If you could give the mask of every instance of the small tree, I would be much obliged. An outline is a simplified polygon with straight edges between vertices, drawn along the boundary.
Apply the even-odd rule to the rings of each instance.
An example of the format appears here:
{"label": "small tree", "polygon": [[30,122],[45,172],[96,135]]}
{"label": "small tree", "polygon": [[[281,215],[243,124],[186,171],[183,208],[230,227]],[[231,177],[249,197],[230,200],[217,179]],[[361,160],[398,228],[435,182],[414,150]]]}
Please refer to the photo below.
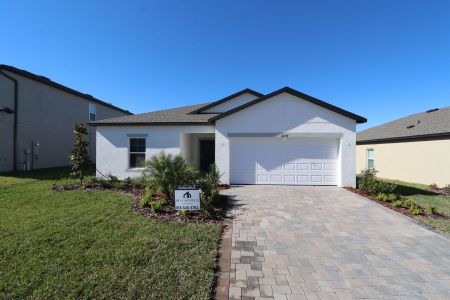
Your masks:
{"label": "small tree", "polygon": [[80,184],[83,184],[83,180],[86,174],[91,163],[89,158],[87,146],[88,146],[88,142],[83,139],[83,135],[87,135],[87,129],[85,123],[75,124],[74,129],[75,137],[74,144],[74,148],[71,153],[70,159],[72,164],[72,175],[80,179]]}

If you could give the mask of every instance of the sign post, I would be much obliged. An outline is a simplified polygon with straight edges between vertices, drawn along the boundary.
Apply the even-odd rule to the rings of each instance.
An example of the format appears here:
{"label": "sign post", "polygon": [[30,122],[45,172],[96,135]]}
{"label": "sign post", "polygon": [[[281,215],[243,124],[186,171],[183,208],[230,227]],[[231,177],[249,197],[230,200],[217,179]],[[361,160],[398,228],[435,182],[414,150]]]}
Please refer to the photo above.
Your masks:
{"label": "sign post", "polygon": [[199,188],[195,185],[179,185],[175,187],[175,210],[200,210],[200,193]]}

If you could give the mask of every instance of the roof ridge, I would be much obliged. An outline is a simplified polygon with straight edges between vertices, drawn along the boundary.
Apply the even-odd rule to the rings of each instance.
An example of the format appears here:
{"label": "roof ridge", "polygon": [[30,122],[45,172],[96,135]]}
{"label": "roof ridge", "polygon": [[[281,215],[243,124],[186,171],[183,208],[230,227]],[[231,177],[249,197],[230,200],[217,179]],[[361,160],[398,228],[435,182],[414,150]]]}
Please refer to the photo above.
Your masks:
{"label": "roof ridge", "polygon": [[252,94],[258,98],[264,96],[264,95],[254,90],[249,88],[244,88],[246,89],[241,90],[230,95],[215,101],[211,102],[203,107],[202,107],[191,112],[191,114],[198,114],[205,110],[216,106],[232,99],[242,95],[248,93]]}

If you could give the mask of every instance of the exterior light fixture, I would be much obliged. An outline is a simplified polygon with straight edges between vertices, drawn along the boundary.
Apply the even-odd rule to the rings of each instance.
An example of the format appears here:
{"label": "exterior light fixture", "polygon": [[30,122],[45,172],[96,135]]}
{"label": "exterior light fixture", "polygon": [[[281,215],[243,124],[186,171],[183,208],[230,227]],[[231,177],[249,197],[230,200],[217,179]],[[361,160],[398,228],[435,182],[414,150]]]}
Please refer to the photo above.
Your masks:
{"label": "exterior light fixture", "polygon": [[4,112],[8,114],[11,114],[15,112],[11,109],[10,108],[1,106],[0,108],[0,112]]}

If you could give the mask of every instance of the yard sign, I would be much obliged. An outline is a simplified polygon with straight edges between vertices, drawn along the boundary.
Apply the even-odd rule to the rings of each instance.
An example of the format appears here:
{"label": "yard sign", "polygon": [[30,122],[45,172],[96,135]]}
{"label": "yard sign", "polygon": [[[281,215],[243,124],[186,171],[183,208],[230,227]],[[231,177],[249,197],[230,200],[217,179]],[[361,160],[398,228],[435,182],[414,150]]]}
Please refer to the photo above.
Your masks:
{"label": "yard sign", "polygon": [[194,185],[181,185],[175,187],[175,210],[200,210],[200,195],[199,188]]}

